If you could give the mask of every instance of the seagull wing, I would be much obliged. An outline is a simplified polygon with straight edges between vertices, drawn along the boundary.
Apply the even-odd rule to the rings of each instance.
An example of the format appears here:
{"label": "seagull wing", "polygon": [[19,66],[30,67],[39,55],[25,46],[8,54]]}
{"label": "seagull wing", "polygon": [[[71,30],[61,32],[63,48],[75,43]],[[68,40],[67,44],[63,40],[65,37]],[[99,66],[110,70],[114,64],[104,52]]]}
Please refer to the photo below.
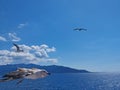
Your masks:
{"label": "seagull wing", "polygon": [[84,28],[80,29],[83,30],[87,31],[88,30]]}
{"label": "seagull wing", "polygon": [[79,30],[79,28],[75,28],[74,30]]}
{"label": "seagull wing", "polygon": [[18,79],[23,78],[29,73],[22,71],[15,71],[11,72],[7,74],[4,75],[3,78],[9,78]]}
{"label": "seagull wing", "polygon": [[14,43],[13,44],[17,49],[18,52],[20,49],[18,45]]}

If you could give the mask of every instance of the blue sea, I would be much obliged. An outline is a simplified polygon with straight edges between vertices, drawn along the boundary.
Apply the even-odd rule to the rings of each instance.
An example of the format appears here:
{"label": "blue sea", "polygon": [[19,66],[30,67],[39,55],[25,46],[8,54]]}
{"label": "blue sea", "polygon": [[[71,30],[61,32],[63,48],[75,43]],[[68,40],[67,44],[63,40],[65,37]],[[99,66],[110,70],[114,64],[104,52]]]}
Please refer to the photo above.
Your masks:
{"label": "blue sea", "polygon": [[52,74],[49,76],[45,78],[41,79],[33,80],[29,80],[25,79],[21,84],[17,85],[16,84],[17,80],[13,81],[5,82],[0,83],[0,90],[120,90],[120,74],[116,73],[64,73],[60,74],[58,73],[56,74]]}

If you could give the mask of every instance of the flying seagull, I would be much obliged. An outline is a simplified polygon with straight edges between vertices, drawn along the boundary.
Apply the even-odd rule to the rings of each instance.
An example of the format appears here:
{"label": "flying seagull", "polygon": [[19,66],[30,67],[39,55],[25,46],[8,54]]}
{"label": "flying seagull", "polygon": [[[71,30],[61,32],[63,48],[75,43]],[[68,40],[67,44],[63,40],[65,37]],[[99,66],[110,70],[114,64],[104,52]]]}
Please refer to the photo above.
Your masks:
{"label": "flying seagull", "polygon": [[81,30],[86,31],[88,30],[84,28],[83,28],[76,28],[73,30],[78,31],[83,31]]}
{"label": "flying seagull", "polygon": [[13,45],[17,48],[17,52],[23,52],[22,48],[21,50],[20,48],[17,44],[13,43]]}
{"label": "flying seagull", "polygon": [[32,68],[33,69],[25,68],[19,68],[15,71],[13,71],[4,75],[2,79],[1,78],[0,82],[4,82],[18,79],[20,80],[16,83],[18,84],[20,83],[25,79],[34,79],[43,78],[51,74],[49,73],[45,70],[44,69]]}

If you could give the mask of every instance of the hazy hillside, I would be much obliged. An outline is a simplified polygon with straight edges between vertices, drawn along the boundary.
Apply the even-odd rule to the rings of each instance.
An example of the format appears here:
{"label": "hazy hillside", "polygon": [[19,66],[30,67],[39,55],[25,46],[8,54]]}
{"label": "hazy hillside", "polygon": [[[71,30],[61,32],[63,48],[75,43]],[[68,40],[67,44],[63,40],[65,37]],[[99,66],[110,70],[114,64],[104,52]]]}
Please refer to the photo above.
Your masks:
{"label": "hazy hillside", "polygon": [[1,65],[0,68],[0,74],[3,74],[17,69],[18,68],[36,68],[45,69],[49,72],[54,73],[89,73],[89,71],[85,70],[80,70],[67,67],[54,65],[47,66],[43,66],[32,64],[16,64],[12,65]]}

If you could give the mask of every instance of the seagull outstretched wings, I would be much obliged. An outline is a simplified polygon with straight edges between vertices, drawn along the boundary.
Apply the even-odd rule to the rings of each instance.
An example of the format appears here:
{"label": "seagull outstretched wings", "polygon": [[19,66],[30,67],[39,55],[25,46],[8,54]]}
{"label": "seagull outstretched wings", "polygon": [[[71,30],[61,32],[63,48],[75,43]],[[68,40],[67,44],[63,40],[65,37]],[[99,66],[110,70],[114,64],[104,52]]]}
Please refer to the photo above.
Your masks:
{"label": "seagull outstretched wings", "polygon": [[73,30],[79,31],[83,31],[81,30],[86,31],[88,30],[84,28],[83,28],[76,28]]}

